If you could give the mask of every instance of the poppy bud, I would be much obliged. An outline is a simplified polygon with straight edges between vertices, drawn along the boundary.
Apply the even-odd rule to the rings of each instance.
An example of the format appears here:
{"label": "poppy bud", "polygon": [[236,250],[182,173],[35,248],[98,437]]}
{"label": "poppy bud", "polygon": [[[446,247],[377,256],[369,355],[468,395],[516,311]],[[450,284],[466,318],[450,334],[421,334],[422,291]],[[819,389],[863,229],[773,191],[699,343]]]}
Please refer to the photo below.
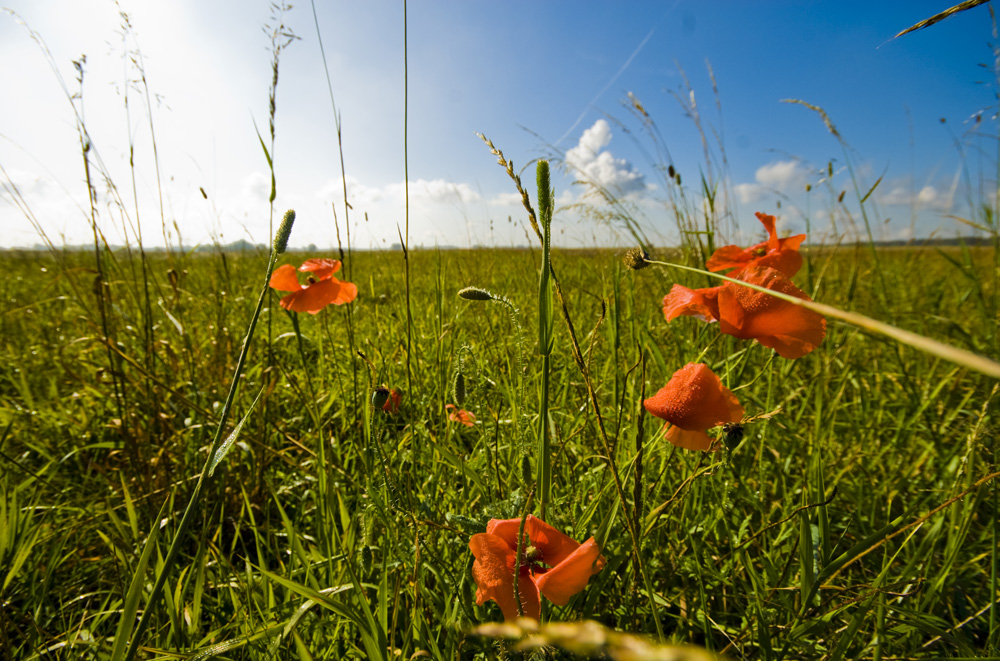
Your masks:
{"label": "poppy bud", "polygon": [[678,186],[680,186],[682,182],[680,173],[678,172],[675,177],[676,182]]}
{"label": "poppy bud", "polygon": [[522,484],[527,485],[532,484],[532,474],[530,458],[527,454],[522,457],[521,472]]}
{"label": "poppy bud", "polygon": [[274,243],[274,249],[276,254],[282,254],[286,250],[292,227],[296,215],[294,210],[289,209],[285,214],[275,236]]}
{"label": "poppy bud", "polygon": [[385,386],[377,386],[373,392],[371,402],[373,409],[380,410],[385,405],[389,398],[390,392]]}
{"label": "poppy bud", "polygon": [[362,572],[366,574],[370,572],[373,564],[373,554],[372,547],[366,544],[360,549],[360,563]]}
{"label": "poppy bud", "polygon": [[811,184],[806,183],[805,190],[807,193],[811,191]]}
{"label": "poppy bud", "polygon": [[744,438],[744,426],[739,423],[728,423],[723,426],[723,433],[724,431],[723,442],[730,451],[737,449],[736,448]]}
{"label": "poppy bud", "polygon": [[641,248],[633,248],[626,252],[623,259],[623,262],[626,267],[632,270],[639,270],[648,266],[648,253]]}
{"label": "poppy bud", "polygon": [[493,299],[493,295],[486,290],[474,287],[466,287],[458,292],[458,296],[466,300],[488,301]]}
{"label": "poppy bud", "polygon": [[466,394],[466,387],[464,374],[460,371],[456,375],[454,386],[454,397],[456,402],[459,407],[463,407]]}
{"label": "poppy bud", "polygon": [[668,174],[669,178],[673,179],[676,175],[676,171],[673,165],[672,164],[668,166]]}

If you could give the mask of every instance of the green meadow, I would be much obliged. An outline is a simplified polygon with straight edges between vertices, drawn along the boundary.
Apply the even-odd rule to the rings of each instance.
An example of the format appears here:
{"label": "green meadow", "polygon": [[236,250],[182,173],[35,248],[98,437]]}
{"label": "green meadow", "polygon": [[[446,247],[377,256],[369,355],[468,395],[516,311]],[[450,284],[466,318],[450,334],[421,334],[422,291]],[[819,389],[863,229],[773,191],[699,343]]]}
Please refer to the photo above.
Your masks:
{"label": "green meadow", "polygon": [[[109,658],[125,624],[150,613],[136,651],[138,658],[497,658],[517,655],[516,642],[474,634],[475,626],[503,620],[494,603],[476,606],[469,539],[491,520],[537,512],[537,444],[541,380],[537,330],[541,248],[525,250],[374,252],[345,253],[341,278],[358,284],[357,300],[313,315],[286,313],[268,290],[223,433],[242,423],[231,449],[203,485],[195,511],[178,539],[178,526],[208,458],[268,265],[267,253],[6,252],[3,256],[3,375],[0,399],[2,648],[5,658]],[[937,658],[997,654],[997,521],[996,379],[832,319],[822,344],[803,359],[787,360],[755,342],[732,338],[692,317],[665,323],[661,300],[673,283],[708,287],[709,278],[662,267],[628,270],[617,251],[551,250],[558,279],[547,402],[551,455],[547,522],[580,542],[594,535],[608,563],[568,605],[542,611],[548,622],[589,621],[671,645],[690,644],[732,658]],[[872,249],[807,247],[796,282],[816,300],[874,317],[979,354],[997,355],[996,256],[991,249]],[[753,417],[735,448],[712,454],[676,449],[663,439],[663,423],[640,406],[685,362],[708,363]],[[402,392],[397,413],[371,409],[372,389],[381,384]],[[475,426],[449,420],[459,373]],[[471,285],[510,302],[463,300],[456,293]],[[647,658],[682,658],[697,651],[655,650]],[[297,266],[307,256],[291,253],[277,259]],[[150,602],[152,586],[163,575],[162,594]],[[680,250],[652,256],[683,261]]]}

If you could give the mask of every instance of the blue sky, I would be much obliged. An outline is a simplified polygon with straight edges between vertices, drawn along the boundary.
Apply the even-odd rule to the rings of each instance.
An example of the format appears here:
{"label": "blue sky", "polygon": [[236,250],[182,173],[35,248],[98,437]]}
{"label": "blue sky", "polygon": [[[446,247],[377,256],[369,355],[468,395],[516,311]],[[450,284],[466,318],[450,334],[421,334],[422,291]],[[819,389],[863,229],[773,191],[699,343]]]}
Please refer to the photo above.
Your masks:
{"label": "blue sky", "polygon": [[[408,6],[410,236],[414,245],[523,245],[525,218],[508,178],[474,133],[485,133],[519,167],[540,156],[562,156],[574,169],[556,175],[558,245],[629,245],[620,225],[595,223],[577,205],[597,202],[577,180],[587,178],[614,190],[635,213],[645,234],[658,246],[678,242],[673,205],[701,214],[700,177],[708,172],[718,183],[724,240],[746,240],[760,235],[753,211],[777,212],[783,232],[805,231],[807,216],[813,241],[850,240],[862,221],[846,164],[851,163],[863,192],[883,176],[866,207],[880,239],[972,232],[949,216],[969,217],[969,185],[976,200],[994,193],[996,137],[992,23],[986,5],[892,41],[894,33],[949,6],[945,2],[756,2],[679,0],[664,2],[486,2],[413,0]],[[133,27],[123,40],[118,6],[103,0],[7,0],[9,6],[44,40],[67,87],[77,90],[71,60],[87,54],[82,109],[95,149],[119,192],[120,209],[104,183],[98,184],[101,229],[112,244],[134,239],[139,227],[149,245],[162,244],[166,217],[168,240],[188,244],[267,239],[269,176],[253,123],[266,132],[271,64],[270,41],[262,28],[273,18],[269,1],[120,2]],[[353,245],[362,248],[389,247],[403,223],[403,2],[316,2],[335,101],[341,115]],[[38,226],[57,244],[86,242],[90,236],[82,164],[72,108],[39,46],[14,16],[1,14],[0,24],[0,157],[0,183],[0,247],[39,244]],[[334,246],[332,204],[344,229],[341,174],[333,115],[310,4],[298,2],[283,18],[299,38],[281,53],[277,93],[276,214],[291,206],[300,214],[291,245]],[[147,109],[139,89],[132,87],[126,116],[122,82],[136,74],[126,54],[139,48],[150,92],[164,206],[161,216]],[[659,153],[626,105],[631,92],[654,120],[667,151]],[[781,102],[792,97],[825,108],[849,147],[845,150],[810,109]],[[672,164],[682,175],[683,191],[671,190],[657,174],[655,164]],[[683,106],[689,102],[692,89],[712,161],[707,166],[700,132]],[[12,183],[37,221],[37,228],[11,200]],[[130,134],[135,145],[135,196],[127,158]],[[523,174],[533,188],[533,167]],[[844,206],[835,199],[846,188]]]}

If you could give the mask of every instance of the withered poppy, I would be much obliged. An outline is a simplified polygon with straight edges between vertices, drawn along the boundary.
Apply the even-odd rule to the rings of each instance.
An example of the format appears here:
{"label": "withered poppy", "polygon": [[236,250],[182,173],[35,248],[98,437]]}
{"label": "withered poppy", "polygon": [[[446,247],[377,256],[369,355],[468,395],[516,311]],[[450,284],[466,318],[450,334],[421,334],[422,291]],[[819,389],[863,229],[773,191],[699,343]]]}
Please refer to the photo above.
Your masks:
{"label": "withered poppy", "polygon": [[475,423],[476,419],[475,415],[468,411],[459,408],[452,404],[447,404],[445,408],[449,411],[449,419],[453,421],[458,422],[468,427],[473,427]]}
{"label": "withered poppy", "polygon": [[803,261],[798,247],[807,238],[805,234],[784,238],[778,238],[775,226],[775,216],[757,212],[756,216],[765,227],[769,236],[768,240],[744,249],[734,244],[717,249],[706,263],[706,268],[712,272],[733,268],[737,269],[729,273],[730,277],[735,277],[745,268],[752,266],[760,266],[773,268],[789,277],[794,276],[801,267]]}
{"label": "withered poppy", "polygon": [[745,411],[735,396],[706,365],[699,363],[689,363],[674,373],[668,383],[654,395],[643,402],[645,409],[651,414],[672,424],[666,435],[667,440],[679,447],[692,450],[712,450],[712,441],[705,430],[725,424],[740,422]]}
{"label": "withered poppy", "polygon": [[310,273],[305,285],[300,284],[294,266],[287,264],[275,269],[269,282],[270,287],[278,291],[292,292],[280,299],[280,304],[284,309],[295,312],[307,312],[315,315],[326,306],[332,304],[339,305],[351,302],[357,297],[358,289],[353,283],[341,281],[333,277],[334,273],[340,269],[342,263],[338,260],[321,258],[307,260],[296,270]]}
{"label": "withered poppy", "polygon": [[560,606],[565,606],[573,595],[583,590],[591,577],[603,569],[606,561],[593,537],[581,544],[534,516],[527,515],[524,528],[526,538],[522,550],[522,565],[516,569],[518,537],[520,519],[492,520],[488,523],[486,532],[473,535],[468,545],[475,558],[472,572],[477,585],[476,602],[479,606],[491,599],[498,604],[506,620],[516,619],[519,615],[514,593],[515,570],[518,578],[518,591],[524,616],[540,618],[540,595]]}
{"label": "withered poppy", "polygon": [[[694,316],[709,322],[718,321],[722,332],[743,339],[754,339],[763,345],[774,349],[784,358],[794,359],[806,355],[818,346],[825,336],[826,322],[822,315],[759,291],[728,282],[721,286],[693,290],[676,283],[663,300],[663,313],[668,322],[679,316]],[[742,268],[738,277],[741,281],[805,300],[812,300],[784,275],[775,269],[758,266]]]}

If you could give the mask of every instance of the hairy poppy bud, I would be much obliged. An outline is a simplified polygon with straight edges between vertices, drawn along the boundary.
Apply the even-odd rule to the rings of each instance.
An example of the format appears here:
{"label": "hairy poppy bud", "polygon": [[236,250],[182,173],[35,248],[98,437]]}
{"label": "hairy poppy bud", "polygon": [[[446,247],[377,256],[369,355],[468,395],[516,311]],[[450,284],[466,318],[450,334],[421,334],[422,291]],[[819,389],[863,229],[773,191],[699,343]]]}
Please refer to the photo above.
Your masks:
{"label": "hairy poppy bud", "polygon": [[296,215],[295,211],[290,209],[285,213],[281,223],[276,233],[274,241],[274,249],[276,254],[282,254],[286,250],[292,227]]}
{"label": "hairy poppy bud", "polygon": [[723,442],[730,451],[735,450],[742,440],[744,436],[744,426],[739,423],[728,423],[723,426],[724,437],[723,435]]}
{"label": "hairy poppy bud", "polygon": [[625,266],[632,270],[639,270],[648,266],[648,253],[641,248],[633,248],[626,252],[623,259]]}
{"label": "hairy poppy bud", "polygon": [[672,164],[668,166],[668,177],[672,179],[676,176],[676,171],[673,165]]}
{"label": "hairy poppy bud", "polygon": [[360,549],[360,563],[362,571],[365,575],[371,571],[373,561],[373,552],[372,547],[366,544]]}
{"label": "hairy poppy bud", "polygon": [[532,474],[530,458],[527,454],[522,457],[521,470],[521,475],[523,485],[528,485],[532,484]]}
{"label": "hairy poppy bud", "polygon": [[454,397],[457,404],[460,408],[464,405],[466,393],[466,387],[464,374],[460,371],[456,375],[454,386]]}
{"label": "hairy poppy bud", "polygon": [[458,292],[458,296],[466,300],[488,301],[493,299],[493,295],[486,290],[474,287],[466,287]]}
{"label": "hairy poppy bud", "polygon": [[389,389],[383,386],[377,386],[373,392],[371,400],[372,409],[381,410],[390,397],[390,393]]}

